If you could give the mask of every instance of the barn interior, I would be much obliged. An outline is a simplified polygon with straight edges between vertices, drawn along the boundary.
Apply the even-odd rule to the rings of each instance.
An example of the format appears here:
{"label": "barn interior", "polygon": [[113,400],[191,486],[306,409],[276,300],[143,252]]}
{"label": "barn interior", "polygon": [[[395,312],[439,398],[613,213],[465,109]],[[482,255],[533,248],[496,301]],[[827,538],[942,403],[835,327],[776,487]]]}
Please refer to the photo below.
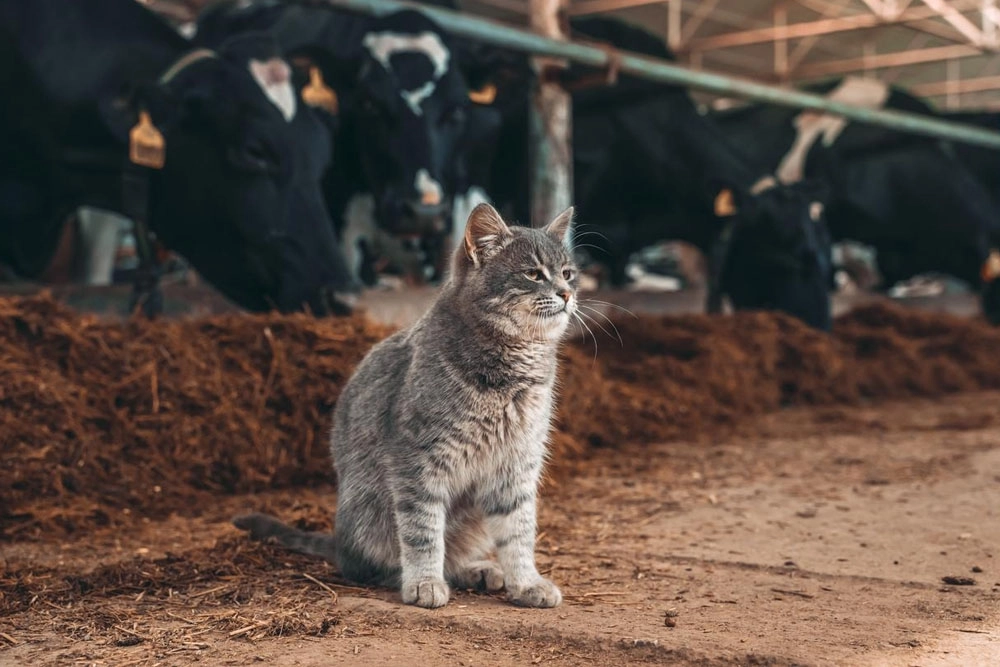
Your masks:
{"label": "barn interior", "polygon": [[[1000,362],[1000,8],[995,0],[468,0],[409,4],[438,25],[409,43],[390,0],[111,0],[101,11],[137,4],[171,28],[169,73],[177,90],[219,60],[248,57],[258,119],[324,118],[322,127],[270,134],[301,153],[269,171],[270,147],[241,157],[240,169],[280,193],[278,171],[316,191],[390,172],[412,141],[377,154],[366,124],[380,118],[314,49],[284,46],[303,23],[278,23],[276,42],[199,42],[200,21],[212,11],[331,12],[317,32],[389,15],[388,40],[367,48],[387,72],[439,29],[446,54],[420,46],[421,69],[444,81],[466,44],[497,49],[503,79],[463,71],[463,122],[472,124],[513,91],[486,159],[463,134],[444,163],[499,165],[466,192],[423,163],[416,179],[418,199],[383,208],[383,191],[322,192],[323,206],[268,214],[251,193],[242,219],[271,216],[265,243],[299,242],[304,289],[290,292],[249,278],[261,265],[240,243],[260,230],[194,233],[229,214],[208,202],[237,197],[230,181],[212,180],[208,196],[182,196],[232,166],[193,159],[178,180],[163,168],[186,125],[168,125],[164,98],[110,95],[104,110],[138,104],[115,145],[114,198],[73,200],[47,244],[45,267],[26,271],[22,184],[44,163],[15,144],[0,175],[0,237],[0,290],[0,664],[108,665],[456,665],[977,665],[1000,664]],[[422,318],[446,282],[477,187],[508,221],[548,219],[575,204],[580,312],[560,351],[559,390],[538,509],[537,567],[564,591],[557,609],[517,609],[499,592],[452,590],[449,605],[433,611],[402,604],[398,589],[359,586],[328,562],[247,538],[230,520],[247,511],[269,512],[301,530],[332,532],[338,487],[329,445],[331,416],[344,385],[373,345]],[[16,0],[0,0],[0,53],[18,53],[0,79],[18,91],[31,56]],[[8,140],[60,115],[26,96],[0,100]],[[87,36],[131,70],[148,55],[140,39],[115,57],[116,18]],[[213,213],[172,237],[161,225],[191,201]],[[403,90],[403,108],[429,119],[436,88]],[[210,101],[243,94],[217,80],[198,93]],[[620,20],[627,30],[587,34],[586,19]],[[338,163],[344,141],[361,146],[351,164]],[[228,137],[222,124],[187,143]],[[351,226],[362,208],[375,227]],[[290,103],[268,85],[292,85]],[[108,172],[83,158],[82,174]],[[41,36],[42,60],[58,52]],[[359,288],[344,289],[341,264]],[[61,0],[39,0],[41,17]],[[519,46],[521,33],[547,38]]]}

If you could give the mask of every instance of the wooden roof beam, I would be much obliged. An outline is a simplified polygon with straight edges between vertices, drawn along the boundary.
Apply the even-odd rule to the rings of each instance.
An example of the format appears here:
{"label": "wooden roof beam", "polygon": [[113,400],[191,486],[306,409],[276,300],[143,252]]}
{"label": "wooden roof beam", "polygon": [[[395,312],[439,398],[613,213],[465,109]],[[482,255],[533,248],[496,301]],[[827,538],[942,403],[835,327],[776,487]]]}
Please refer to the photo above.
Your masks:
{"label": "wooden roof beam", "polygon": [[973,45],[991,49],[996,47],[996,43],[987,43],[982,30],[977,26],[960,11],[945,0],[920,0],[924,5],[933,10],[944,20],[951,25]]}
{"label": "wooden roof beam", "polygon": [[966,95],[972,93],[1000,90],[1000,76],[988,76],[984,77],[952,81],[938,81],[912,85],[908,87],[909,92],[922,97],[930,97],[950,94]]}
{"label": "wooden roof beam", "polygon": [[983,55],[981,49],[970,45],[949,45],[945,46],[880,54],[847,59],[805,64],[792,73],[792,78],[797,80],[818,78],[825,76],[858,72],[872,69],[900,67]]}
{"label": "wooden roof beam", "polygon": [[[830,18],[791,24],[784,28],[768,27],[724,33],[691,41],[687,47],[688,51],[703,51],[765,43],[781,38],[793,39],[814,36],[823,36],[843,32],[861,30],[939,17],[940,13],[930,6],[908,8],[891,19],[884,18],[868,12],[847,16]],[[964,7],[971,3],[954,0],[953,5]],[[606,0],[589,0],[581,5],[608,1]],[[616,2],[633,0],[613,0]],[[647,0],[635,0],[643,2]]]}

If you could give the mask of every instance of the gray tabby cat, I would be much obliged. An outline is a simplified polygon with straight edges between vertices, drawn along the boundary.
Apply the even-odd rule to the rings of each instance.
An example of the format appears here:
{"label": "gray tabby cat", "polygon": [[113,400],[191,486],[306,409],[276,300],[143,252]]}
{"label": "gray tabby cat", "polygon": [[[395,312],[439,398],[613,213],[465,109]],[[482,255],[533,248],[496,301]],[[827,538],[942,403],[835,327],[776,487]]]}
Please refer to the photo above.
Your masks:
{"label": "gray tabby cat", "polygon": [[[334,412],[331,448],[339,481],[335,536],[311,534],[292,528],[269,516],[254,513],[233,521],[256,538],[276,538],[281,545],[332,560],[347,579],[366,584],[400,587],[403,602],[429,608],[442,607],[449,600],[449,585],[493,591],[505,588],[510,602],[527,607],[554,607],[562,601],[558,587],[538,573],[535,562],[536,498],[553,410],[558,346],[576,309],[577,269],[567,246],[574,209],[566,210],[542,230],[507,226],[494,208],[482,203],[470,213],[462,244],[453,257],[450,276],[432,307],[418,322],[374,346],[345,387]],[[495,549],[497,561],[487,560]]]}

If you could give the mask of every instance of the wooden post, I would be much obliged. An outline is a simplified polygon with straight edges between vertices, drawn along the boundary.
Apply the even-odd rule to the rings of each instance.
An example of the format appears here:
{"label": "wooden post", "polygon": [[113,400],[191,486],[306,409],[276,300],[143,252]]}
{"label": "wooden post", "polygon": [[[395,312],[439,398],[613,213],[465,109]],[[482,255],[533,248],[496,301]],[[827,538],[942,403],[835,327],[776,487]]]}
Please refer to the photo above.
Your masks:
{"label": "wooden post", "polygon": [[[530,147],[532,176],[531,185],[531,225],[544,226],[572,203],[572,108],[570,95],[556,84],[541,81],[534,94],[531,111]],[[568,0],[531,0],[531,26],[534,32],[553,39],[568,40],[565,30],[568,13]],[[566,66],[566,62],[545,58],[535,58],[536,69],[540,72],[546,67]]]}

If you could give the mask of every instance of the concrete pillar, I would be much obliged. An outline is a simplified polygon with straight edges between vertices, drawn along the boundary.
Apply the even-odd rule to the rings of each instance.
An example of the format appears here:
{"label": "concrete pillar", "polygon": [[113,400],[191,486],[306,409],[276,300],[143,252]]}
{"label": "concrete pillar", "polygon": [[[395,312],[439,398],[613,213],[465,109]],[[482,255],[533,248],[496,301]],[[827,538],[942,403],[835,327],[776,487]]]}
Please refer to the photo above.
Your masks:
{"label": "concrete pillar", "polygon": [[[531,154],[532,158],[531,221],[533,226],[543,226],[572,204],[572,108],[570,95],[554,83],[540,83],[533,97],[531,113]],[[531,0],[531,26],[534,32],[549,38],[564,40],[569,39],[565,31],[568,0]],[[540,71],[544,66],[565,65],[565,63],[544,58],[535,58],[536,68]]]}

